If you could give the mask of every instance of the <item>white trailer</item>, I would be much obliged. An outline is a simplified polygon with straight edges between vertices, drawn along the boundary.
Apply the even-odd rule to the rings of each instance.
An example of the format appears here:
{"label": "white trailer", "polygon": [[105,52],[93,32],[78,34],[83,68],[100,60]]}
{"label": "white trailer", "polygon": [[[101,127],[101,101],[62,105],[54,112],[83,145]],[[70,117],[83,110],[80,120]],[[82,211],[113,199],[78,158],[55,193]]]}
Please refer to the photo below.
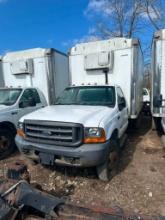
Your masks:
{"label": "white trailer", "polygon": [[54,103],[57,96],[61,93],[63,89],[69,85],[68,62],[68,57],[64,54],[54,49],[49,49],[38,48],[27,50],[7,53],[6,55],[1,58],[0,67],[0,135],[0,159],[1,159],[7,156],[13,151],[14,147],[14,139],[19,119],[23,116],[31,112],[50,104]]}
{"label": "white trailer", "polygon": [[143,103],[143,81],[144,77],[143,66],[143,57],[139,41],[137,39],[115,38],[112,39],[87,43],[79,44],[72,48],[70,52],[69,60],[70,66],[70,75],[71,83],[77,85],[93,83],[100,84],[104,84],[113,83],[120,86],[122,89],[127,101],[130,119],[136,119],[141,111]]}
{"label": "white trailer", "polygon": [[[152,90],[151,107],[154,125],[154,127],[159,128],[157,129],[163,128],[163,129],[165,133],[165,29],[164,29],[155,33],[154,35],[152,47]],[[162,127],[159,126],[163,125],[162,126]]]}

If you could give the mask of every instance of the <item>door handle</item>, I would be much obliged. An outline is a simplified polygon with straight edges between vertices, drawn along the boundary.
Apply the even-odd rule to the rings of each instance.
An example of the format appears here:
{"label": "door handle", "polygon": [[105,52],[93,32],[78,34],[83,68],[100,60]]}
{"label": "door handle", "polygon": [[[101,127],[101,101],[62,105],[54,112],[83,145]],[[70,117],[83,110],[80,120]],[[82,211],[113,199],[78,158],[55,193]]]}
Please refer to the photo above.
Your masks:
{"label": "door handle", "polygon": [[13,115],[15,115],[19,113],[16,111],[11,113]]}
{"label": "door handle", "polygon": [[117,117],[119,121],[120,117],[120,116]]}

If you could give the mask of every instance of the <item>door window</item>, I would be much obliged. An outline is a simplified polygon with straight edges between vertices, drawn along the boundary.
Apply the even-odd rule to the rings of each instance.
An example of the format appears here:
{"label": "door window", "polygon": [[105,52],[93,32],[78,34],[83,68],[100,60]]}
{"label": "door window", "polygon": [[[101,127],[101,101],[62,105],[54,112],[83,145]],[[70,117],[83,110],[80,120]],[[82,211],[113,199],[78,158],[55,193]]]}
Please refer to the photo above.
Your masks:
{"label": "door window", "polygon": [[26,89],[23,94],[20,100],[20,104],[22,102],[27,102],[33,99],[37,105],[38,104],[42,102],[41,101],[38,93],[36,89]]}
{"label": "door window", "polygon": [[122,91],[119,87],[117,87],[117,92],[118,102],[119,104],[124,97],[125,100],[124,95]]}
{"label": "door window", "polygon": [[126,107],[126,103],[124,95],[121,89],[122,88],[117,87],[117,96],[119,106],[122,102],[123,105],[123,109],[124,108]]}

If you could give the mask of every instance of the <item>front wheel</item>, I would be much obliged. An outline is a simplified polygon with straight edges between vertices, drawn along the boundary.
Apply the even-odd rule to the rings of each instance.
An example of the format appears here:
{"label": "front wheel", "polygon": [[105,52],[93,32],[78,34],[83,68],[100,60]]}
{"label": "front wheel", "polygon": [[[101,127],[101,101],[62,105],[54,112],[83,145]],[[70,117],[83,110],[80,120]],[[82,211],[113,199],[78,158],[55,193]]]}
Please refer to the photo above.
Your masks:
{"label": "front wheel", "polygon": [[1,160],[7,157],[13,152],[15,147],[14,136],[13,132],[9,131],[11,130],[5,129],[0,129],[0,160]]}
{"label": "front wheel", "polygon": [[119,148],[116,140],[111,140],[110,143],[110,149],[111,149],[108,156],[107,160],[101,165],[100,165],[96,168],[97,170],[97,174],[100,180],[105,181],[109,181],[115,176],[117,172],[117,168],[119,159],[119,152],[118,150]]}

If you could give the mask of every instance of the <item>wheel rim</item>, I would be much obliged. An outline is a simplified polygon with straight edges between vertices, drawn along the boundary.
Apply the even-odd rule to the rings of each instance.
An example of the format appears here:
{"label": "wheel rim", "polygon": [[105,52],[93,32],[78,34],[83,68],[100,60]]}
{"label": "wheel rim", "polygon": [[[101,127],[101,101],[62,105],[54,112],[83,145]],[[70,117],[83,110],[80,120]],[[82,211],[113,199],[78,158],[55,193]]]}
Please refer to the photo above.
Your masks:
{"label": "wheel rim", "polygon": [[10,145],[10,142],[6,136],[2,135],[1,137],[0,135],[0,152],[4,152],[7,151]]}

